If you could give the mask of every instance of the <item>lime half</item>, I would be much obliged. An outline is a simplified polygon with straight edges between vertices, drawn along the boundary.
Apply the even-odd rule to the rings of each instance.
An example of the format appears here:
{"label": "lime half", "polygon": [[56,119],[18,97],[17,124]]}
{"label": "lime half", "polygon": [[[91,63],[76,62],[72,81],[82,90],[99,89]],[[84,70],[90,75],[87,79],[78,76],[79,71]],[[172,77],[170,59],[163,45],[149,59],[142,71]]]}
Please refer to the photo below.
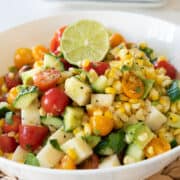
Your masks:
{"label": "lime half", "polygon": [[61,51],[62,51],[65,58],[70,64],[74,64],[75,65],[80,66],[82,61],[86,59],[97,62],[103,60],[109,49],[109,38],[108,33],[104,26],[97,22],[92,20],[81,20],[71,25],[66,28],[61,39]]}

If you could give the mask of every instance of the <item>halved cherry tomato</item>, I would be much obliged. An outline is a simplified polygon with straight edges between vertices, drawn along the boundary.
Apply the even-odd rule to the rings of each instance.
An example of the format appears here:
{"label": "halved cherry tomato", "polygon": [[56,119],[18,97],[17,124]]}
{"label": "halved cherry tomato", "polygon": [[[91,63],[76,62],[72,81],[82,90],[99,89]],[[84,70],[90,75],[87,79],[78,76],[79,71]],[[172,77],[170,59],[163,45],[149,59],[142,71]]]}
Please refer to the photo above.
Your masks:
{"label": "halved cherry tomato", "polygon": [[126,42],[124,38],[121,34],[117,33],[115,33],[111,35],[110,40],[110,44],[112,48],[119,45],[120,43],[125,42]]}
{"label": "halved cherry tomato", "polygon": [[2,128],[3,130],[3,132],[7,133],[13,131],[14,132],[18,132],[19,128],[19,126],[21,123],[21,117],[18,115],[13,115],[13,119],[11,120],[13,120],[12,124],[7,124],[9,123],[5,122]]}
{"label": "halved cherry tomato", "polygon": [[166,71],[166,75],[173,79],[177,78],[176,77],[177,71],[175,67],[171,64],[168,62],[164,60],[160,61],[159,61],[155,64],[155,68],[164,68]]}
{"label": "halved cherry tomato", "polygon": [[21,82],[21,81],[18,73],[12,73],[10,72],[6,74],[5,77],[5,82],[8,89],[10,89],[22,83]]}
{"label": "halved cherry tomato", "polygon": [[38,148],[38,147],[42,145],[42,144],[46,138],[48,134],[48,132],[49,132],[47,127],[41,126],[22,125],[20,125],[19,128],[19,143],[21,147],[27,150],[34,150]]}
{"label": "halved cherry tomato", "polygon": [[10,137],[6,134],[2,135],[0,135],[0,148],[3,152],[7,153],[11,153],[14,152],[14,151],[16,148],[18,144],[17,144],[15,139],[12,137]]}
{"label": "halved cherry tomato", "polygon": [[69,103],[69,99],[67,95],[65,94],[64,90],[63,90],[59,88],[52,88],[47,91],[46,91],[41,100],[41,105],[46,112],[51,114],[55,116],[61,115],[65,108],[68,104]]}
{"label": "halved cherry tomato", "polygon": [[96,154],[92,154],[94,155],[90,156],[90,158],[89,158],[82,163],[80,164],[80,168],[83,169],[97,169],[99,165],[99,158]]}
{"label": "halved cherry tomato", "polygon": [[150,158],[163,153],[171,149],[171,147],[169,143],[165,140],[161,138],[153,138],[151,142],[145,147],[144,152],[146,157],[149,158]]}
{"label": "halved cherry tomato", "polygon": [[85,69],[83,70],[90,71],[92,69],[94,69],[98,75],[103,75],[105,72],[109,67],[109,63],[105,62],[99,62],[93,63],[91,61],[87,67],[82,67]]}
{"label": "halved cherry tomato", "polygon": [[74,160],[70,157],[67,155],[66,155],[62,158],[61,163],[59,168],[62,169],[71,170],[76,169],[76,165]]}
{"label": "halved cherry tomato", "polygon": [[64,26],[60,28],[60,30],[59,28],[57,32],[55,32],[54,36],[51,41],[50,44],[50,48],[51,52],[58,54],[57,48],[60,46],[60,38],[61,38],[64,31],[67,26]]}
{"label": "halved cherry tomato", "polygon": [[34,81],[34,85],[38,87],[40,90],[44,91],[49,89],[53,87],[55,87],[55,86],[58,81],[60,76],[60,72],[58,70],[52,69],[49,69],[42,71],[34,75],[33,80]]}
{"label": "halved cherry tomato", "polygon": [[134,73],[128,72],[124,74],[122,81],[122,87],[124,94],[130,98],[132,98],[136,99],[141,97],[144,93],[144,85],[141,79],[137,77]]}

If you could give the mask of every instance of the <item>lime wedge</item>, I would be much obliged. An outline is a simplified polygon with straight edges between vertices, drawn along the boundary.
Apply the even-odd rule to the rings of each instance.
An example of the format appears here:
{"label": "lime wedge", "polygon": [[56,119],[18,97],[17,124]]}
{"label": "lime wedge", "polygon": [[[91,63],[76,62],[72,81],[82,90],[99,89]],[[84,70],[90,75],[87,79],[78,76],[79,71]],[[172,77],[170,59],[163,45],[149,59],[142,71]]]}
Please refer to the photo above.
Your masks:
{"label": "lime wedge", "polygon": [[86,59],[97,62],[103,60],[109,49],[109,38],[108,33],[104,26],[97,22],[92,20],[81,20],[71,25],[66,28],[61,39],[61,51],[62,51],[65,58],[69,63],[75,65],[80,66],[82,61]]}

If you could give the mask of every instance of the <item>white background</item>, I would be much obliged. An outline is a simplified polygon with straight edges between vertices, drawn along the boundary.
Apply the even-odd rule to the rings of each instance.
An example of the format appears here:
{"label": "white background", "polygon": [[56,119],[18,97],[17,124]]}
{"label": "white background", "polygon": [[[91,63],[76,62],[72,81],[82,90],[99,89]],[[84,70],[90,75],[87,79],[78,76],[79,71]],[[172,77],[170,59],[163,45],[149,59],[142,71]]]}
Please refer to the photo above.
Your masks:
{"label": "white background", "polygon": [[51,2],[47,0],[46,1],[40,0],[0,0],[0,31],[2,31],[9,28],[37,18],[52,15],[57,15],[59,12],[68,10],[72,11],[79,10],[110,10],[127,11],[134,12],[157,17],[174,22],[180,24],[180,0],[169,0],[167,5],[163,7],[159,8],[139,8],[135,7],[131,8],[117,6],[115,7],[110,6],[112,7],[94,6],[92,5],[87,7],[85,6],[67,6],[60,2],[51,1]]}

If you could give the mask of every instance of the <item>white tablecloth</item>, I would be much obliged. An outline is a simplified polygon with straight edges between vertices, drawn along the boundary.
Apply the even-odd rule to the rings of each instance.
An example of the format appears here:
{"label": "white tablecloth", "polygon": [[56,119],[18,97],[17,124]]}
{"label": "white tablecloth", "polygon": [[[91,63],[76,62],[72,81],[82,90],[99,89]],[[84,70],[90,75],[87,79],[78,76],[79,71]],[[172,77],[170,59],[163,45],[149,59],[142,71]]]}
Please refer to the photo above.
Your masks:
{"label": "white tablecloth", "polygon": [[157,17],[171,21],[175,23],[180,24],[180,0],[169,0],[168,4],[164,7],[158,8],[128,8],[118,6],[116,7],[105,7],[101,6],[95,7],[92,5],[87,7],[83,6],[77,6],[73,7],[67,6],[60,2],[53,2],[41,0],[0,0],[1,5],[0,6],[0,31],[2,31],[9,28],[28,21],[39,18],[39,17],[43,17],[51,15],[56,15],[61,11],[72,10],[70,11],[81,10],[106,10],[127,11],[134,12],[152,16]]}

